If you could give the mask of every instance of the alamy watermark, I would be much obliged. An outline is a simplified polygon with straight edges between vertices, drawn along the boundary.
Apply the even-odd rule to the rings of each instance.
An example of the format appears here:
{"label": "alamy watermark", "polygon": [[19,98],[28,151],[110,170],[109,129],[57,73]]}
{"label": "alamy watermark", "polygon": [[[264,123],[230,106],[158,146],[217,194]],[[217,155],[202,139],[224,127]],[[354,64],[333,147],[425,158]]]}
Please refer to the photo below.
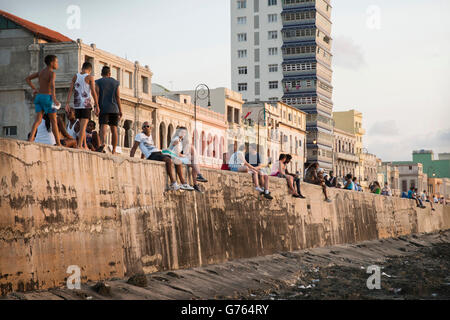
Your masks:
{"label": "alamy watermark", "polygon": [[73,29],[79,30],[81,27],[81,10],[79,6],[75,5],[69,5],[67,8],[66,12],[69,16],[67,19],[66,25],[69,30],[75,30]]}
{"label": "alamy watermark", "polygon": [[366,283],[369,290],[373,290],[375,289],[380,290],[381,288],[381,270],[380,266],[372,265],[367,268],[367,273],[372,275],[368,278]]}
{"label": "alamy watermark", "polygon": [[75,289],[80,290],[81,288],[81,271],[80,267],[75,265],[70,265],[67,269],[66,273],[71,274],[67,279],[66,285],[69,290],[73,290]]}
{"label": "alamy watermark", "polygon": [[372,5],[368,7],[366,11],[367,15],[366,25],[368,29],[373,30],[381,30],[381,10],[380,6]]}

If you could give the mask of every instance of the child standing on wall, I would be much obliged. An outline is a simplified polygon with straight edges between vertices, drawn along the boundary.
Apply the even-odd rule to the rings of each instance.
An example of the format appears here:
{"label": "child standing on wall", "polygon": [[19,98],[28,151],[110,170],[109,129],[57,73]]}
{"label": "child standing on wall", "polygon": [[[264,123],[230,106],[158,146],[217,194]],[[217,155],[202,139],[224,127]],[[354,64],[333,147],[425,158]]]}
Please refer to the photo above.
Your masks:
{"label": "child standing on wall", "polygon": [[69,103],[73,92],[74,94],[74,106],[76,118],[78,119],[80,124],[79,135],[79,139],[77,145],[78,149],[85,148],[83,149],[89,150],[86,140],[86,131],[87,125],[91,117],[92,107],[91,94],[94,99],[95,115],[99,116],[98,98],[95,89],[95,82],[93,76],[90,75],[92,71],[92,65],[88,62],[84,62],[81,72],[76,74],[73,78],[68,94],[66,104],[66,112],[69,113],[71,108]]}
{"label": "child standing on wall", "polygon": [[[46,55],[45,60],[46,68],[39,72],[32,74],[26,78],[26,81],[33,90],[34,101],[36,114],[36,118],[29,137],[29,142],[34,142],[38,126],[41,124],[44,114],[48,115],[51,125],[51,127],[55,140],[57,146],[61,146],[57,121],[57,110],[52,105],[60,105],[59,101],[56,99],[55,88],[55,81],[56,75],[54,71],[58,69],[58,60],[56,56],[52,55]],[[31,80],[35,79],[39,78],[39,90],[36,89]]]}

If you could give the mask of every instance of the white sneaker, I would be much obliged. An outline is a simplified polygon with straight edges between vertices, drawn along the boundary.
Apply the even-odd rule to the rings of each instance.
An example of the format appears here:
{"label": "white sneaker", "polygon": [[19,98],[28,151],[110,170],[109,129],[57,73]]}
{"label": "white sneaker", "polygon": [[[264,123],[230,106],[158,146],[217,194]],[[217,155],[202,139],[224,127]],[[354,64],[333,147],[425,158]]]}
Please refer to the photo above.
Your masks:
{"label": "white sneaker", "polygon": [[183,184],[185,185],[181,185],[181,189],[183,190],[192,191],[196,190],[194,188],[187,184]]}
{"label": "white sneaker", "polygon": [[256,187],[255,190],[259,192],[265,192],[263,191],[265,190],[260,187]]}
{"label": "white sneaker", "polygon": [[171,185],[170,184],[169,190],[176,191],[180,190],[181,186],[176,183],[175,183]]}

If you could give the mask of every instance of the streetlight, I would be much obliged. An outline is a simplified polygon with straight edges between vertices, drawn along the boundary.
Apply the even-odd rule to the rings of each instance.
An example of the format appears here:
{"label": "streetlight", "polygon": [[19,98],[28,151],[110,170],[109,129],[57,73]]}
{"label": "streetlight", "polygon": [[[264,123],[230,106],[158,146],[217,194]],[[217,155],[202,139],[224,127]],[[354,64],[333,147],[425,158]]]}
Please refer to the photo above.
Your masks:
{"label": "streetlight", "polygon": [[210,91],[209,87],[205,84],[200,84],[195,88],[194,99],[194,145],[197,150],[197,132],[196,128],[197,118],[197,99],[200,100],[204,100],[208,99],[208,107],[211,107],[210,96]]}
{"label": "streetlight", "polygon": [[[260,123],[261,113],[264,112],[264,122],[266,125],[266,110],[265,106],[262,107],[264,108],[260,110],[258,114],[258,134],[257,132],[258,137],[257,141],[258,141],[257,149],[257,153],[259,154],[260,146]],[[271,115],[273,115],[269,112],[271,111],[267,111],[268,114]]]}

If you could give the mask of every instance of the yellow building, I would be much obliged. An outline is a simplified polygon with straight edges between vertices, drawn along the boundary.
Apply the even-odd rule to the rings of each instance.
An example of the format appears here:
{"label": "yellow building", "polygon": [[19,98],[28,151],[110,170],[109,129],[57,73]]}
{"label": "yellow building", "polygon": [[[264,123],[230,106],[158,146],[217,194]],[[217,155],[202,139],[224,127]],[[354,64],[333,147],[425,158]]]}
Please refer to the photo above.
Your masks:
{"label": "yellow building", "polygon": [[355,150],[357,154],[363,153],[363,138],[365,134],[365,129],[362,128],[363,117],[362,113],[355,110],[348,110],[350,111],[338,112],[333,112],[333,119],[335,124],[335,128],[337,128],[341,130],[346,131],[352,134],[355,134],[356,138]]}

